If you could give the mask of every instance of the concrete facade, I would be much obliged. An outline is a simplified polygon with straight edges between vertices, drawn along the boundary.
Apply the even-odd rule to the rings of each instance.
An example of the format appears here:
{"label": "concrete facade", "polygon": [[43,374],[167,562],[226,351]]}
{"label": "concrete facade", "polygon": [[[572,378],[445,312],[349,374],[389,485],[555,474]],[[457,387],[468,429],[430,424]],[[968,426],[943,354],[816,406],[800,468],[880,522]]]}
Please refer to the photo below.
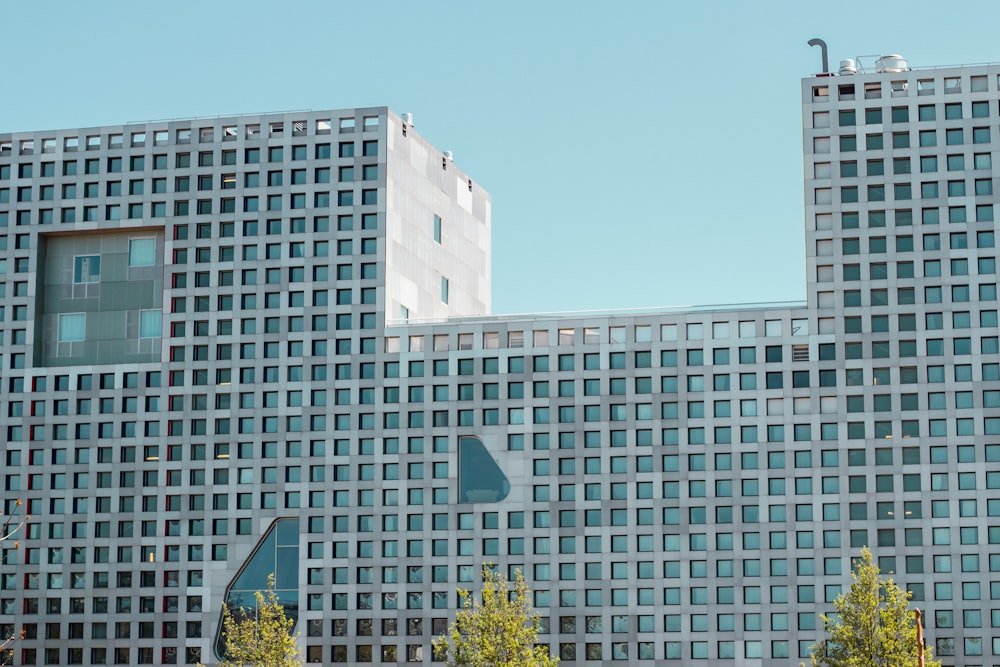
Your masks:
{"label": "concrete facade", "polygon": [[[0,256],[5,503],[22,498],[32,517],[18,549],[7,541],[0,573],[0,621],[5,632],[26,628],[10,657],[18,664],[213,664],[222,600],[240,598],[263,573],[276,572],[281,597],[297,618],[307,661],[321,663],[431,664],[430,642],[454,616],[457,586],[476,588],[481,562],[524,571],[543,619],[544,639],[565,664],[797,665],[821,633],[817,617],[850,582],[850,561],[866,544],[928,614],[928,633],[945,665],[1000,665],[1000,577],[1000,499],[1000,350],[997,327],[993,174],[1000,65],[809,78],[803,81],[809,303],[556,315],[490,315],[490,200],[480,187],[387,108],[206,119],[0,136]],[[99,335],[136,347],[156,339],[157,357],[145,362],[77,363],[73,346],[90,341],[91,325],[75,316],[102,289],[106,266],[148,272],[149,237],[162,264],[162,298],[113,308],[136,312],[134,326],[108,324]],[[117,258],[73,246],[90,238],[117,241]],[[58,281],[68,282],[60,301],[41,297]],[[62,344],[73,364],[52,362]],[[42,269],[63,261],[62,279]]]}

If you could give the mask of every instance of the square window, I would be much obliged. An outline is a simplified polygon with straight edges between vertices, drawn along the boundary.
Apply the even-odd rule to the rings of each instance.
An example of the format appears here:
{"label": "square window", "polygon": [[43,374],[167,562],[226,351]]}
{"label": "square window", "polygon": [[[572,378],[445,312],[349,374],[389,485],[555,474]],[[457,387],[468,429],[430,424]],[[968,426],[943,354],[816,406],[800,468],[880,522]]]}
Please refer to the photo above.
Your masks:
{"label": "square window", "polygon": [[74,259],[74,283],[80,284],[85,283],[95,283],[100,281],[100,261],[101,259],[99,255],[87,255],[85,256],[76,256]]}
{"label": "square window", "polygon": [[59,314],[59,325],[58,338],[59,342],[75,342],[85,340],[85,329],[86,315],[83,313]]}
{"label": "square window", "polygon": [[147,338],[160,337],[162,328],[162,310],[145,310],[140,312],[140,321],[139,334],[140,338]]}
{"label": "square window", "polygon": [[129,240],[129,267],[150,266],[155,266],[156,241],[155,237],[149,237],[147,238],[133,238]]}

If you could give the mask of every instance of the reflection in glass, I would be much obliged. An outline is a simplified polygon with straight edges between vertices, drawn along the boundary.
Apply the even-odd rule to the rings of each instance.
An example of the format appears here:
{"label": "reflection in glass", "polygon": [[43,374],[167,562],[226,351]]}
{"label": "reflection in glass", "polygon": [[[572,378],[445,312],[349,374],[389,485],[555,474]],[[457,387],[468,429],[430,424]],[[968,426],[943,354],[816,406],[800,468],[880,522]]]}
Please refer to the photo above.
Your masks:
{"label": "reflection in glass", "polygon": [[[299,585],[299,519],[276,519],[227,589],[224,599],[233,613],[238,614],[241,608],[248,613],[254,613],[256,602],[255,593],[266,589],[268,577],[273,574],[275,578],[275,592],[287,616],[297,622]],[[221,614],[215,649],[219,657],[223,657],[225,644],[222,633]]]}
{"label": "reflection in glass", "polygon": [[459,438],[459,503],[498,502],[506,498],[510,491],[510,483],[482,442],[476,437],[467,436]]}

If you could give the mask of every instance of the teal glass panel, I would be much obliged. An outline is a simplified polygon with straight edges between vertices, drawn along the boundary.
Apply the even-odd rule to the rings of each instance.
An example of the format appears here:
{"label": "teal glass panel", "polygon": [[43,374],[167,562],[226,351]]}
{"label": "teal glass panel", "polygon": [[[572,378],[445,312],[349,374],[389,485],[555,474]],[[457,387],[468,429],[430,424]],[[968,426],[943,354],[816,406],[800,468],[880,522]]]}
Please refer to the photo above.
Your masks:
{"label": "teal glass panel", "polygon": [[100,255],[85,255],[74,257],[74,283],[91,283],[100,281]]}
{"label": "teal glass panel", "polygon": [[[253,614],[256,606],[256,592],[266,590],[268,577],[273,574],[275,578],[275,592],[288,618],[297,621],[298,611],[300,558],[299,541],[299,519],[286,518],[275,520],[260,541],[250,557],[239,571],[226,591],[225,602],[234,614]],[[216,653],[220,658],[224,655],[221,616],[216,636]]]}
{"label": "teal glass panel", "polygon": [[140,338],[156,337],[160,337],[162,329],[162,310],[145,310],[140,313]]}
{"label": "teal glass panel", "polygon": [[155,266],[155,261],[156,239],[152,237],[147,238],[134,238],[129,240],[129,266],[133,267],[138,266]]}
{"label": "teal glass panel", "polygon": [[459,503],[498,502],[507,497],[510,491],[510,483],[482,442],[476,437],[462,437],[459,441]]}

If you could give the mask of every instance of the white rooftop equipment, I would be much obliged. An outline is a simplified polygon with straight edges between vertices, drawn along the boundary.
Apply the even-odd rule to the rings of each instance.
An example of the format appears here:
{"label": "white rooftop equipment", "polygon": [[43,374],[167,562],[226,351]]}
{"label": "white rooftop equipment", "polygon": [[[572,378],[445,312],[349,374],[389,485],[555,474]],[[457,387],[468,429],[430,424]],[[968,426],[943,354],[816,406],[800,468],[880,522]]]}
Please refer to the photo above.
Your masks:
{"label": "white rooftop equipment", "polygon": [[909,71],[910,68],[906,59],[900,55],[883,55],[876,62],[876,72],[881,73],[893,73]]}
{"label": "white rooftop equipment", "polygon": [[839,74],[842,76],[857,75],[857,68],[854,59],[844,59],[840,61]]}

